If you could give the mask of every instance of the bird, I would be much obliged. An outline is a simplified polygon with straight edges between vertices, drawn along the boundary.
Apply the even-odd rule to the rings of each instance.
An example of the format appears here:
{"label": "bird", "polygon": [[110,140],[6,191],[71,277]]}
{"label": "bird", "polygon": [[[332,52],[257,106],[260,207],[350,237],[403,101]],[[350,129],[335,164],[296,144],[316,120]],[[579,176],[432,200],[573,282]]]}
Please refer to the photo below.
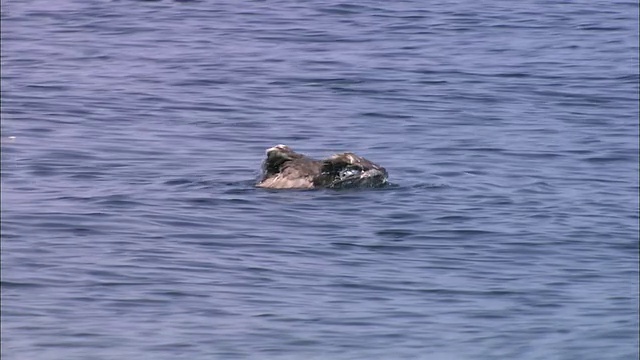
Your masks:
{"label": "bird", "polygon": [[382,187],[388,185],[388,174],[385,168],[362,157],[350,152],[336,154],[326,159],[317,160],[296,152],[287,145],[279,144],[266,150],[266,157],[262,165],[262,175],[256,186],[261,188],[276,189],[312,189],[331,188],[336,189],[345,188]]}

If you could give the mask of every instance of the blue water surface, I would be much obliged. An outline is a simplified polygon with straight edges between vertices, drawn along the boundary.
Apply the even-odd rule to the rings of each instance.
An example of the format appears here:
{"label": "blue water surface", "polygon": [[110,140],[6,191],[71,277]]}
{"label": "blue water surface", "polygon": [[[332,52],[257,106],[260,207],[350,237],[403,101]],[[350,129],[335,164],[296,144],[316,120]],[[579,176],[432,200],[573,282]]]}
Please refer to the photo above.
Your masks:
{"label": "blue water surface", "polygon": [[[2,218],[1,226],[2,359],[638,359],[638,113],[638,1],[467,1],[193,1],[3,0],[1,12]],[[349,150],[387,167],[393,187],[350,191],[275,191],[254,188],[265,149],[281,142],[317,158]]]}

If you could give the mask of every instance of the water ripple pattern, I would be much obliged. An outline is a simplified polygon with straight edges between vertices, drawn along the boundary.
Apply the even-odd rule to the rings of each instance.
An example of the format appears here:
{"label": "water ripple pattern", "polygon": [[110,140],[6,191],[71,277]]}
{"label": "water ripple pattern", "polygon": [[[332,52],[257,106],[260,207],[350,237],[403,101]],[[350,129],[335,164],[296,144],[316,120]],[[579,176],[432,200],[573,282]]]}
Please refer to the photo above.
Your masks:
{"label": "water ripple pattern", "polygon": [[[635,359],[638,355],[638,83],[638,1],[466,1],[462,0],[378,2],[310,1],[160,1],[2,0],[1,23],[2,359],[545,359]],[[349,150],[387,167],[392,187],[349,191],[275,191],[253,188],[265,149],[281,142],[317,158]]]}

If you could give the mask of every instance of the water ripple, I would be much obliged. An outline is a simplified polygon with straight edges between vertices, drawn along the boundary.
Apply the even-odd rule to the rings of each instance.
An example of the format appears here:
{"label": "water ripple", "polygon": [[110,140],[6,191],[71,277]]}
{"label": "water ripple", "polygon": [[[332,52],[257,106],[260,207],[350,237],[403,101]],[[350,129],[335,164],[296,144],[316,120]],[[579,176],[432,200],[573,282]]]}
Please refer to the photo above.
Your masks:
{"label": "water ripple", "polygon": [[[31,0],[2,2],[1,111],[2,358],[11,359],[161,358],[174,359],[367,359],[372,358],[515,359],[627,359],[637,357],[638,249],[638,4],[632,1],[553,3],[472,3],[455,0],[425,4],[417,1],[359,4],[340,1],[216,3],[183,0],[91,2]],[[392,184],[386,188],[343,191],[273,191],[254,187],[265,149],[282,142],[317,158],[351,150],[386,166]]]}

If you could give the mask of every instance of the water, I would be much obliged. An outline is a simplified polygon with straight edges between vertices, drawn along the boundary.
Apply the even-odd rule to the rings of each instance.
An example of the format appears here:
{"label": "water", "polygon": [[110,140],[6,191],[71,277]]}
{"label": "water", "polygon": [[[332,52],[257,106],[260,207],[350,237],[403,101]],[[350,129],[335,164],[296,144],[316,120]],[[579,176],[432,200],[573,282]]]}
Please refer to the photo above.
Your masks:
{"label": "water", "polygon": [[[337,1],[270,2],[3,0],[2,9],[2,359],[638,359],[638,5],[636,1],[422,1],[349,3]],[[265,149],[280,142],[317,158],[349,150],[387,167],[393,187],[377,190],[345,191],[270,191],[253,187]]]}

